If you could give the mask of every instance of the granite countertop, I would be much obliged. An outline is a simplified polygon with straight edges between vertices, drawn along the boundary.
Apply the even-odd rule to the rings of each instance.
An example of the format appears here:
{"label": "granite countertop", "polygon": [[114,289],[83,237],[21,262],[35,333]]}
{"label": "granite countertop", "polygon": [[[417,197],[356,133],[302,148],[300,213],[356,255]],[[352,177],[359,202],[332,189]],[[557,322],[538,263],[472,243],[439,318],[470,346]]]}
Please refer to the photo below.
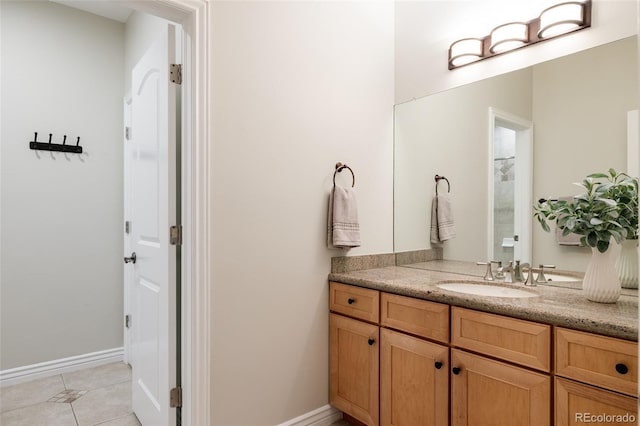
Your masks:
{"label": "granite countertop", "polygon": [[[484,267],[468,262],[438,260],[409,265],[393,266],[342,273],[330,273],[329,280],[382,291],[493,313],[590,332],[603,335],[637,341],[638,337],[638,297],[622,294],[616,304],[604,304],[588,301],[580,289],[560,287],[560,282],[553,286],[545,285],[526,287],[521,283],[505,284],[498,281],[490,282],[483,281]],[[481,296],[449,291],[438,288],[436,284],[453,281],[506,286],[536,293],[539,297],[515,298]]]}

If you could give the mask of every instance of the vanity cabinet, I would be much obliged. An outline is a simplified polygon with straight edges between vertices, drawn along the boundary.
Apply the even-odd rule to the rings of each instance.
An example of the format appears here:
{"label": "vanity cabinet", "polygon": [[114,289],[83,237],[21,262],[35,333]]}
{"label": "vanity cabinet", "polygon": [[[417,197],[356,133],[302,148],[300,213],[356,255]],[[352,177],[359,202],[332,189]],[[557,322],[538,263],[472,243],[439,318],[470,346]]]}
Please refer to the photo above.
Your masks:
{"label": "vanity cabinet", "polygon": [[[555,362],[556,368],[555,391],[555,424],[559,426],[589,423],[604,424],[620,423],[637,425],[638,408],[637,391],[638,369],[638,343],[557,327],[555,331]],[[602,422],[594,422],[592,418],[587,416],[604,416]]]}
{"label": "vanity cabinet", "polygon": [[418,425],[447,426],[449,421],[449,306],[440,304],[331,282],[330,290],[330,401],[332,405],[367,425],[413,426]]}
{"label": "vanity cabinet", "polygon": [[523,426],[598,424],[590,415],[633,416],[626,424],[637,424],[637,406],[638,348],[637,343],[464,308],[332,282],[330,288],[330,403],[366,425],[403,426],[427,425],[442,426],[516,425]]}
{"label": "vanity cabinet", "polygon": [[330,286],[330,363],[330,404],[366,424],[374,426],[379,425],[379,369],[380,365],[379,338],[379,292],[332,282]]}

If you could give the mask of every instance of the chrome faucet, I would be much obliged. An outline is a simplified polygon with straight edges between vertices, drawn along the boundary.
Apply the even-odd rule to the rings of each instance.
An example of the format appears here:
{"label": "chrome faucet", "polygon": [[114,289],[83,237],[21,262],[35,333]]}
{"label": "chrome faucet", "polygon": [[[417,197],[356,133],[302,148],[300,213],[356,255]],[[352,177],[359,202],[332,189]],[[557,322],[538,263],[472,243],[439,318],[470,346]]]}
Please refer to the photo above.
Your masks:
{"label": "chrome faucet", "polygon": [[504,269],[502,265],[502,261],[498,261],[497,263],[498,267],[497,266],[496,272],[494,276],[496,280],[503,280],[505,277]]}
{"label": "chrome faucet", "polygon": [[528,269],[528,274],[526,280],[524,281],[524,285],[527,286],[538,286],[533,278],[534,270],[535,272],[534,268],[530,267]]}
{"label": "chrome faucet", "polygon": [[513,283],[513,272],[514,268],[513,265],[513,261],[509,261],[509,263],[507,267],[503,268],[504,278],[504,282],[507,283]]}
{"label": "chrome faucet", "polygon": [[516,282],[524,282],[525,280],[523,273],[523,268],[528,268],[530,265],[527,263],[522,264],[521,265],[520,260],[516,260],[513,272],[513,281]]}

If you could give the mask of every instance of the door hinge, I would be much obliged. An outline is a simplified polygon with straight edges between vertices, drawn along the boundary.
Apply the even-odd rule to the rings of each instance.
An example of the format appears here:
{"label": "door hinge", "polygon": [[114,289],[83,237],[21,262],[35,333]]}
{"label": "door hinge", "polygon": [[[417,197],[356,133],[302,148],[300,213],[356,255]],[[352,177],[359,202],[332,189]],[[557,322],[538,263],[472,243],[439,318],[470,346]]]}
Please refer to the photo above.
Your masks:
{"label": "door hinge", "polygon": [[182,82],[182,65],[180,64],[170,64],[170,81],[176,84],[180,85]]}
{"label": "door hinge", "polygon": [[170,244],[179,246],[182,245],[182,227],[183,226],[180,225],[176,226],[171,226],[170,229]]}
{"label": "door hinge", "polygon": [[131,229],[130,225],[130,221],[125,221],[125,233],[128,234],[130,233],[130,229]]}
{"label": "door hinge", "polygon": [[125,326],[127,329],[130,328],[131,324],[131,316],[132,315],[129,314],[125,315]]}
{"label": "door hinge", "polygon": [[178,407],[182,407],[182,388],[180,387],[176,387],[170,390],[170,407],[174,408]]}
{"label": "door hinge", "polygon": [[131,140],[131,127],[127,126],[125,128],[125,139],[127,140]]}

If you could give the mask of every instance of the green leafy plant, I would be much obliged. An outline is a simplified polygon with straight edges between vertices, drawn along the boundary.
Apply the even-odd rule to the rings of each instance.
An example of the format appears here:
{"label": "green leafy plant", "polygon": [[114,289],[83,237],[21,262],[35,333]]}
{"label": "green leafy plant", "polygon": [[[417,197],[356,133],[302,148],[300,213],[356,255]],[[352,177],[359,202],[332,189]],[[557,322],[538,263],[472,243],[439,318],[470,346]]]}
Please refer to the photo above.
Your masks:
{"label": "green leafy plant", "polygon": [[534,214],[544,230],[550,232],[549,222],[555,222],[565,236],[571,233],[581,235],[581,245],[597,248],[601,252],[605,252],[609,247],[611,237],[618,243],[626,239],[638,239],[638,180],[623,173],[617,173],[614,169],[610,169],[608,173],[595,173],[588,176],[581,182],[575,184],[583,188],[584,192],[574,197],[571,201],[559,200],[541,200],[534,208]]}

